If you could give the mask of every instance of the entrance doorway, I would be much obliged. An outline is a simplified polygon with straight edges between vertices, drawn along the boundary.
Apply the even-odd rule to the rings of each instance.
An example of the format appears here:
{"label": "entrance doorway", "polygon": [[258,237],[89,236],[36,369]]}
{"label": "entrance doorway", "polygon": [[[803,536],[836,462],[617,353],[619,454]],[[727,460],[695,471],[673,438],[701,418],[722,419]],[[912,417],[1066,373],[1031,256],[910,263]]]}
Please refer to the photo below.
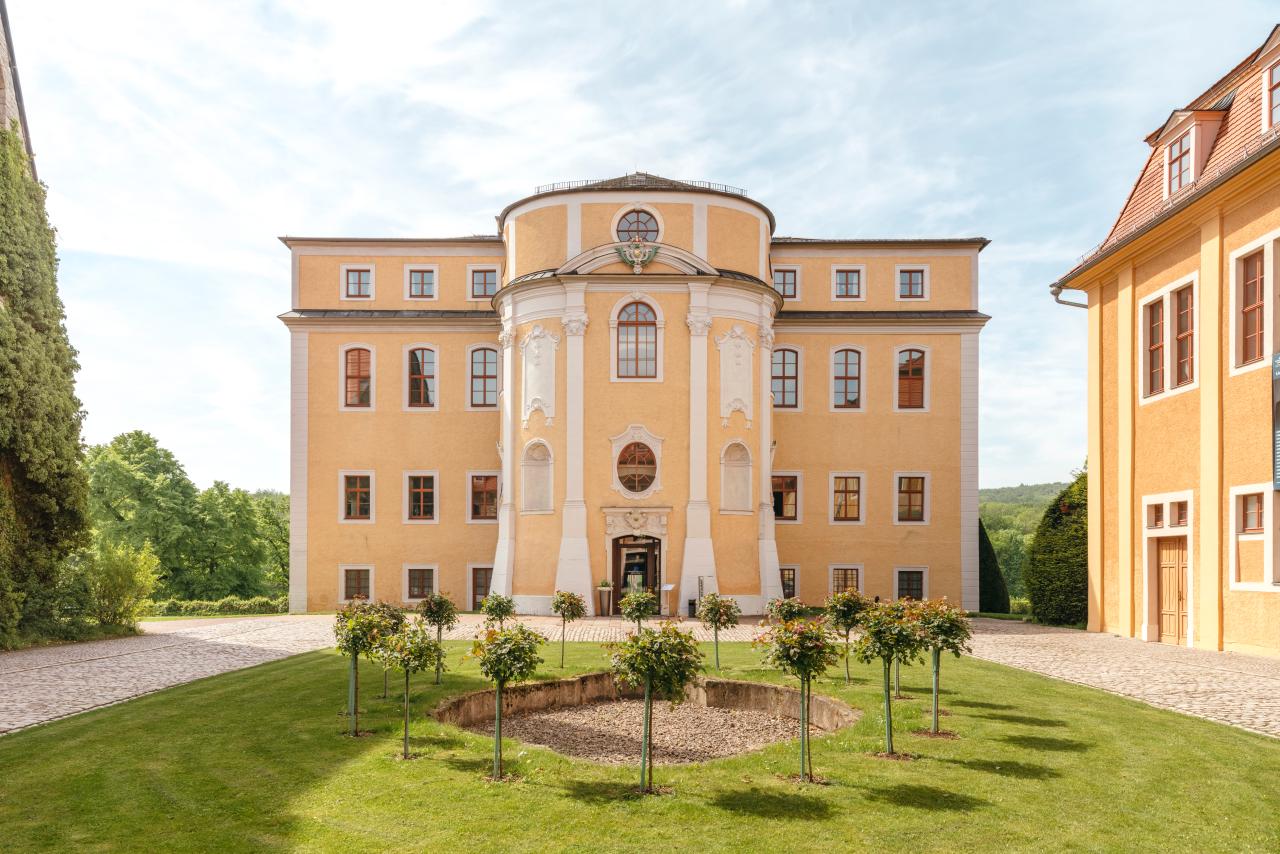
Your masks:
{"label": "entrance doorway", "polygon": [[1185,645],[1187,638],[1186,586],[1187,582],[1187,542],[1185,537],[1168,537],[1157,540],[1159,623],[1159,640],[1164,643]]}
{"label": "entrance doorway", "polygon": [[661,541],[655,537],[645,536],[624,536],[613,540],[613,579],[615,594],[613,604],[613,614],[620,614],[620,601],[622,597],[637,590],[651,592],[661,600],[659,589],[661,582],[660,552]]}
{"label": "entrance doorway", "polygon": [[471,610],[478,611],[484,598],[488,595],[492,579],[493,567],[472,567],[472,574]]}

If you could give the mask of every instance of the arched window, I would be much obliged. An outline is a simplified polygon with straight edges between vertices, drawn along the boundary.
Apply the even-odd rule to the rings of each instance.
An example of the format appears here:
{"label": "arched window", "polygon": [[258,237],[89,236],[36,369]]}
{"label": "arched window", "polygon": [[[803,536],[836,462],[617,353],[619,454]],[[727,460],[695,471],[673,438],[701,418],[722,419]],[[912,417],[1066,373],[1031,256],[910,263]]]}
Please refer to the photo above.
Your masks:
{"label": "arched window", "polygon": [[617,326],[617,375],[621,378],[657,378],[657,319],[653,308],[643,302],[636,301],[628,304],[619,312]]}
{"label": "arched window", "polygon": [[372,382],[371,365],[371,351],[364,348],[352,348],[345,351],[345,395],[344,402],[346,407],[370,407]]}
{"label": "arched window", "polygon": [[620,220],[617,227],[617,236],[619,241],[628,241],[637,239],[649,242],[656,241],[659,233],[658,223],[653,215],[643,210],[636,209],[628,212]]}
{"label": "arched window", "polygon": [[471,352],[470,391],[470,406],[475,407],[496,407],[498,390],[498,361],[497,350],[490,348],[477,348]]}
{"label": "arched window", "polygon": [[854,349],[842,349],[834,352],[832,369],[833,383],[833,407],[839,409],[861,409],[861,353]]}
{"label": "arched window", "polygon": [[525,512],[547,512],[553,509],[551,454],[547,445],[541,442],[535,442],[525,449],[521,464],[522,472],[522,499],[521,509]]}
{"label": "arched window", "polygon": [[436,403],[436,367],[434,351],[428,348],[412,348],[408,354],[408,406],[413,407],[434,407]]}
{"label": "arched window", "polygon": [[776,348],[772,354],[772,386],[773,404],[775,408],[798,408],[799,356],[797,351],[785,348]]}
{"label": "arched window", "polygon": [[751,511],[751,462],[749,450],[741,442],[734,442],[727,446],[722,455],[721,507],[722,511]]}
{"label": "arched window", "polygon": [[619,455],[617,463],[617,473],[619,481],[627,491],[635,493],[645,492],[654,482],[657,470],[655,453],[644,443],[633,442],[624,447]]}
{"label": "arched window", "polygon": [[897,363],[898,382],[897,393],[897,409],[923,409],[925,405],[925,354],[923,350],[911,348],[899,351]]}

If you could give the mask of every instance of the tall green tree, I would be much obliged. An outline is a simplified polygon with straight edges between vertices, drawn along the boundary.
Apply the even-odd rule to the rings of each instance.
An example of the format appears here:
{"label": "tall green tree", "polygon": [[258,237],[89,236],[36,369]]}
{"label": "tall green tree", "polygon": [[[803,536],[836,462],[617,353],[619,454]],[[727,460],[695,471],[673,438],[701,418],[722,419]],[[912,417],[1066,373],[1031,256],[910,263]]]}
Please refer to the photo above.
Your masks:
{"label": "tall green tree", "polygon": [[1086,622],[1088,607],[1088,554],[1087,475],[1083,470],[1046,510],[1031,546],[1024,571],[1024,578],[1033,616],[1040,622],[1056,624],[1078,624]]}
{"label": "tall green tree", "polygon": [[265,542],[260,535],[260,507],[246,490],[230,488],[225,482],[215,481],[213,485],[198,495],[188,548],[190,558],[182,574],[174,579],[174,589],[182,598],[217,599],[230,595],[245,597],[261,595],[266,592],[265,579],[269,558]]}
{"label": "tall green tree", "polygon": [[44,187],[34,179],[16,123],[10,129],[0,128],[0,646],[13,645],[21,634],[56,634],[68,553],[86,541],[86,479],[80,466],[82,410],[74,391],[74,374],[79,365],[66,333],[64,308],[57,291],[55,235],[46,215]]}
{"label": "tall green tree", "polygon": [[979,610],[988,613],[1008,613],[1010,609],[1009,592],[996,554],[984,524],[980,519],[979,524]]}
{"label": "tall green tree", "polygon": [[287,593],[290,561],[289,549],[290,531],[290,498],[287,494],[272,490],[260,490],[252,493],[258,509],[258,530],[266,556],[264,583],[270,595],[281,595]]}

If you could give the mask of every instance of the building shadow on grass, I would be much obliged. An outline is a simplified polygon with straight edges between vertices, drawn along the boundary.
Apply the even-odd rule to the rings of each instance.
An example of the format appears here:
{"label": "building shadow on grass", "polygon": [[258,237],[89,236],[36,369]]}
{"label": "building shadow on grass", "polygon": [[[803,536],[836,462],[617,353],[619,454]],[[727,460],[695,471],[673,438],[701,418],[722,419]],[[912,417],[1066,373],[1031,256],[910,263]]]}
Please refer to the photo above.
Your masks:
{"label": "building shadow on grass", "polygon": [[1009,704],[996,703],[992,703],[980,701],[956,700],[951,703],[953,706],[977,709],[996,710],[1011,710],[1017,708]]}
{"label": "building shadow on grass", "polygon": [[1046,736],[1030,735],[1007,735],[1000,738],[1005,742],[1018,747],[1033,750],[1064,752],[1083,752],[1089,750],[1090,746],[1085,742],[1072,739]]}
{"label": "building shadow on grass", "polygon": [[593,780],[566,780],[561,783],[561,788],[568,797],[588,805],[602,805],[640,798],[635,783],[612,782]]}
{"label": "building shadow on grass", "polygon": [[1022,715],[994,713],[977,715],[977,717],[1000,722],[1038,727],[1054,728],[1067,726],[1065,722],[1057,719]]}
{"label": "building shadow on grass", "polygon": [[469,773],[484,773],[491,772],[493,768],[493,761],[491,757],[484,758],[461,756],[448,756],[443,759],[444,764],[453,770]]}
{"label": "building shadow on grass", "polygon": [[866,798],[871,801],[934,811],[945,811],[966,812],[991,805],[987,800],[931,786],[912,784],[900,784],[867,790]]}
{"label": "building shadow on grass", "polygon": [[710,800],[711,805],[730,812],[770,819],[799,820],[824,820],[832,814],[832,807],[827,801],[802,794],[761,791],[755,787],[748,790],[722,790]]}
{"label": "building shadow on grass", "polygon": [[1042,780],[1060,777],[1061,773],[1055,769],[1039,764],[1008,760],[961,759],[941,759],[944,763],[953,764],[971,770],[994,774],[1019,779]]}

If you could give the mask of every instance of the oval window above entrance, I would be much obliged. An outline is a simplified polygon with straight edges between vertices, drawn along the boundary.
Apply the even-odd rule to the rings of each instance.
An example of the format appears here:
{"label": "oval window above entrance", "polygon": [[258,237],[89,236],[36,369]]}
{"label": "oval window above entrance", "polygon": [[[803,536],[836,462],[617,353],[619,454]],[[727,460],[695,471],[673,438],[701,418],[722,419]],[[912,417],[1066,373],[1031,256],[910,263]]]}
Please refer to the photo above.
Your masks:
{"label": "oval window above entrance", "polygon": [[618,480],[626,490],[635,493],[643,493],[652,486],[656,477],[656,458],[653,451],[646,444],[634,442],[625,446],[619,454],[617,465]]}
{"label": "oval window above entrance", "polygon": [[657,240],[659,231],[658,224],[654,216],[647,211],[636,209],[628,212],[620,220],[617,227],[617,236],[619,241],[640,240],[650,242]]}

